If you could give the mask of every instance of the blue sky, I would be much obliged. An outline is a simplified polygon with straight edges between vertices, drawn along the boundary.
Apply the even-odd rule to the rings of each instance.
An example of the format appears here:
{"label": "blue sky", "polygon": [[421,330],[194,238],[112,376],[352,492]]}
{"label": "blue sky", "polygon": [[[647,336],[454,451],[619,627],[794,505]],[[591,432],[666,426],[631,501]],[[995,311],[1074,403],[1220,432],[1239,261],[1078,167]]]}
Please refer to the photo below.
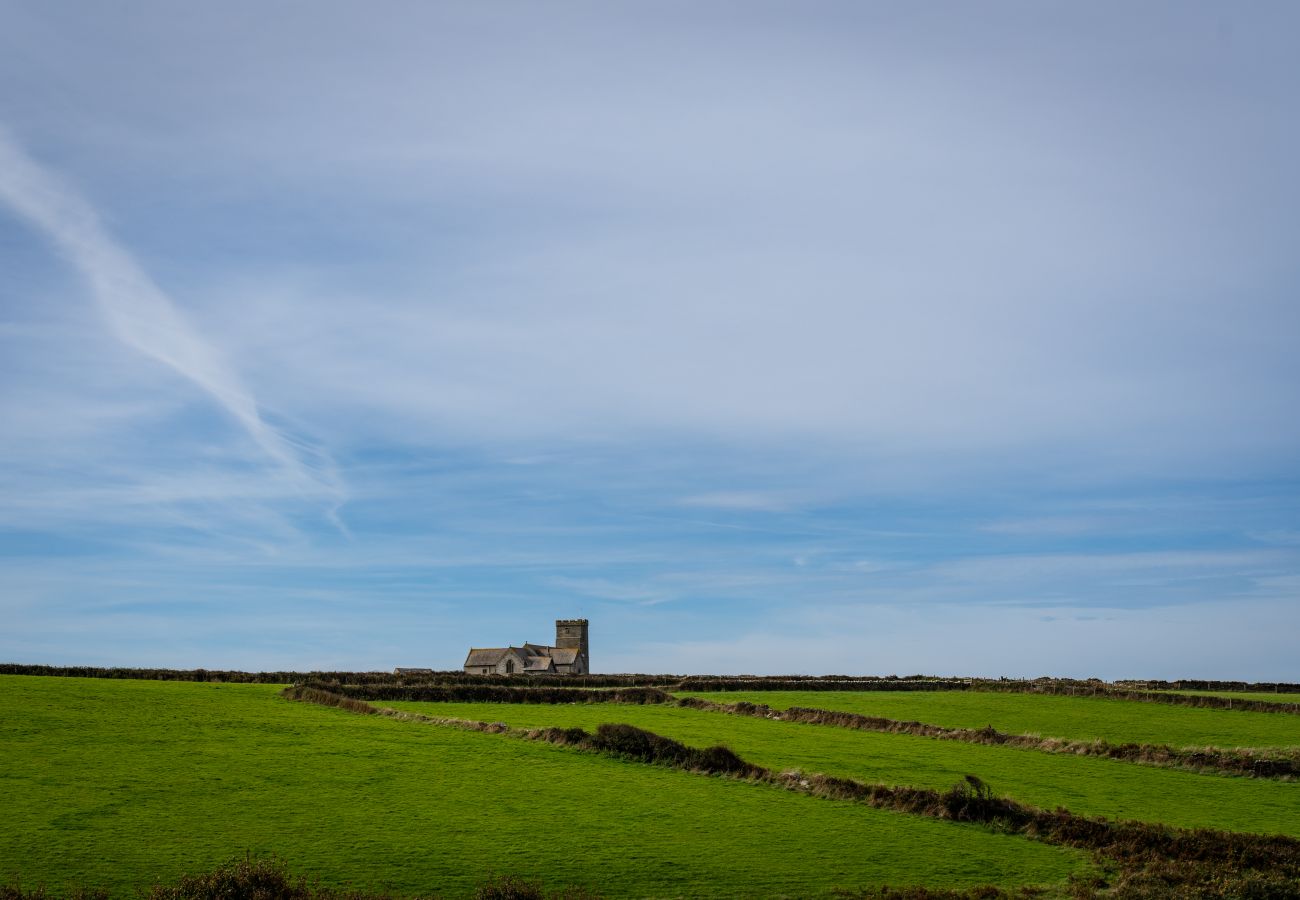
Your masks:
{"label": "blue sky", "polygon": [[25,662],[261,669],[458,667],[468,646],[547,639],[555,617],[589,617],[597,671],[910,673],[1300,679],[1300,354],[1300,146],[1294,4],[626,3],[28,3],[0,1],[0,659]]}

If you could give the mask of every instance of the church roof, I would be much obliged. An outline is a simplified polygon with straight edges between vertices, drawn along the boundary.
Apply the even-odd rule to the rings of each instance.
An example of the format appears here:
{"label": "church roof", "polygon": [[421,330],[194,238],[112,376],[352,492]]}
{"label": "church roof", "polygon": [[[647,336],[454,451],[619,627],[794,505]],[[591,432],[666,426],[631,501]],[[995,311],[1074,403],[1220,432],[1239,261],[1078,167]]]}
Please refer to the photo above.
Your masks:
{"label": "church roof", "polygon": [[556,665],[573,665],[581,651],[577,648],[560,648],[534,644],[525,642],[522,647],[490,648],[471,648],[464,664],[465,667],[497,667],[508,654],[513,654],[524,662],[524,671],[534,671],[538,672],[553,671]]}
{"label": "church roof", "polygon": [[471,648],[465,662],[465,666],[495,666],[514,648]]}

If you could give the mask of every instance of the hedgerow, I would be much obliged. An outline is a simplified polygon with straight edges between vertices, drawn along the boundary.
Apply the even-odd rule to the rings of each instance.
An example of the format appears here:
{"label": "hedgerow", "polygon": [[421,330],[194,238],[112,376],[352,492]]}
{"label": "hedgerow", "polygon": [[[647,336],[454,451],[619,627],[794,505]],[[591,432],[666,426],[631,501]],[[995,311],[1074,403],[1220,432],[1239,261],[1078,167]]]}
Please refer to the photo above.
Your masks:
{"label": "hedgerow", "polygon": [[1106,699],[1135,701],[1214,709],[1291,714],[1300,714],[1300,703],[1268,701],[1227,697],[1127,689],[1098,682],[1082,683],[1060,680],[1040,680],[1030,682],[980,682],[972,684],[972,689],[993,692],[1031,693],[1072,696],[1086,696]]}
{"label": "hedgerow", "polygon": [[1126,689],[1150,691],[1164,690],[1169,691],[1187,690],[1295,694],[1300,694],[1300,684],[1280,682],[1257,682],[1225,681],[1194,679],[1181,679],[1173,681],[1157,680],[1125,679],[1114,682],[1115,686]]}
{"label": "hedgerow", "polygon": [[[173,884],[155,884],[141,895],[141,900],[395,900],[392,895],[323,886],[320,881],[292,871],[283,859],[246,857],[222,865],[211,871],[183,876]],[[474,890],[474,900],[599,900],[599,896],[583,888],[570,886],[548,891],[540,881],[505,875],[490,876]],[[0,900],[108,900],[109,894],[105,890],[81,887],[62,894],[50,893],[42,886],[27,890],[18,884],[0,885]],[[431,900],[439,895],[429,894]]]}
{"label": "hedgerow", "polygon": [[197,682],[284,684],[315,682],[336,685],[406,685],[427,684],[450,685],[511,685],[542,686],[562,684],[568,687],[601,688],[637,686],[672,686],[682,681],[679,675],[482,675],[457,670],[416,673],[316,671],[278,671],[254,673],[232,670],[189,669],[185,670],[127,667],[64,667],[33,664],[0,663],[0,675],[16,675]]}
{"label": "hedgerow", "polygon": [[968,679],[941,679],[917,676],[905,678],[852,678],[844,676],[819,678],[761,677],[692,676],[681,679],[672,689],[676,691],[717,692],[778,691],[958,691],[971,690],[975,682]]}
{"label": "hedgerow", "polygon": [[408,685],[374,684],[357,685],[310,681],[301,686],[360,700],[395,700],[433,702],[489,702],[519,704],[602,703],[655,704],[676,702],[671,694],[654,687],[631,687],[602,690],[548,686],[535,687],[495,684],[487,685],[421,684]]}
{"label": "hedgerow", "polygon": [[[625,675],[481,675],[458,670],[408,673],[378,672],[299,672],[285,671],[250,673],[233,670],[69,667],[9,663],[0,665],[0,674],[233,683],[316,684],[334,691],[350,686],[376,692],[391,688],[424,689],[477,686],[506,688],[527,687],[543,689],[614,688],[646,687],[672,691],[721,692],[760,691],[982,691],[1083,696],[1242,711],[1300,714],[1300,703],[1174,693],[1171,688],[1274,692],[1300,695],[1300,684],[1196,681],[1106,683],[1096,679],[1039,678],[1035,680],[947,678],[925,675],[895,676],[728,676],[712,675],[696,676],[633,674]],[[436,699],[395,693],[381,696],[377,693],[368,699]],[[474,696],[463,694],[456,699],[494,701],[489,694]]]}
{"label": "hedgerow", "polygon": [[678,698],[677,705],[693,709],[805,724],[827,725],[856,730],[904,734],[973,743],[1072,755],[1094,756],[1129,762],[1257,777],[1290,778],[1300,774],[1300,755],[1296,751],[1205,748],[1174,748],[1170,746],[1132,743],[1114,744],[1101,739],[1085,741],[1004,733],[989,726],[981,729],[954,728],[911,721],[903,721],[842,711],[797,707],[778,710],[765,705],[746,702],[722,704],[696,697]]}

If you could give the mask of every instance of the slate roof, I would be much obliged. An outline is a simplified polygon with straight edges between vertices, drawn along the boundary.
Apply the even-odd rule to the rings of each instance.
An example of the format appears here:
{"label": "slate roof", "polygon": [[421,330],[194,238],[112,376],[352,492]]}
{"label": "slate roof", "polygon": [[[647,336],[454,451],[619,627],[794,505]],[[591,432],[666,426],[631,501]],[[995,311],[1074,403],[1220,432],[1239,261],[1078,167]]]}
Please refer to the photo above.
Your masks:
{"label": "slate roof", "polygon": [[471,648],[464,666],[496,666],[512,648]]}
{"label": "slate roof", "polygon": [[464,664],[465,667],[487,667],[494,668],[501,663],[507,654],[513,653],[524,662],[524,671],[553,671],[555,666],[574,664],[580,651],[576,648],[560,648],[526,643],[521,647],[493,648],[471,648]]}

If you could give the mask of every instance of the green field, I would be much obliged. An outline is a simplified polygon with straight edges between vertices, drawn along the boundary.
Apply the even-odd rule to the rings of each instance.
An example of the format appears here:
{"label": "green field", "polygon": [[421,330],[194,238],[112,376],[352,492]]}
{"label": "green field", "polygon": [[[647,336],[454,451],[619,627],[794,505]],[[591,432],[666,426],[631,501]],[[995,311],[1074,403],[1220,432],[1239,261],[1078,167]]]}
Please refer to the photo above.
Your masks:
{"label": "green field", "polygon": [[[883,883],[958,886],[985,882],[1059,884],[1089,863],[1079,854],[988,830],[789,793],[778,788],[642,765],[511,738],[364,716],[281,699],[272,686],[0,676],[0,881],[107,887],[126,898],[150,883],[210,867],[246,852],[282,855],[295,869],[320,875],[327,883],[413,895],[441,891],[463,897],[490,872],[542,877],[551,885],[582,884],[610,897],[818,896],[833,889]],[[568,713],[572,707],[496,707],[498,720],[510,712]]]}
{"label": "green field", "polygon": [[783,709],[794,706],[830,709],[959,728],[981,728],[990,725],[1003,732],[1080,740],[1104,739],[1114,743],[1168,744],[1172,746],[1263,747],[1300,747],[1300,715],[1211,709],[1122,700],[1037,694],[951,691],[852,692],[822,691],[786,692],[750,692],[690,693],[682,696],[698,696],[721,703],[746,701]]}
{"label": "green field", "polygon": [[384,702],[378,705],[437,715],[509,724],[516,727],[577,726],[590,730],[602,723],[619,722],[635,725],[694,746],[725,744],[749,761],[778,771],[792,768],[848,777],[867,782],[946,789],[969,772],[989,783],[996,792],[1049,810],[1061,805],[1077,813],[1159,822],[1187,827],[1209,827],[1300,836],[1300,783],[1196,773],[1096,758],[979,745],[916,736],[857,731],[830,726],[798,724],[673,707],[603,704],[546,706],[532,705]]}

